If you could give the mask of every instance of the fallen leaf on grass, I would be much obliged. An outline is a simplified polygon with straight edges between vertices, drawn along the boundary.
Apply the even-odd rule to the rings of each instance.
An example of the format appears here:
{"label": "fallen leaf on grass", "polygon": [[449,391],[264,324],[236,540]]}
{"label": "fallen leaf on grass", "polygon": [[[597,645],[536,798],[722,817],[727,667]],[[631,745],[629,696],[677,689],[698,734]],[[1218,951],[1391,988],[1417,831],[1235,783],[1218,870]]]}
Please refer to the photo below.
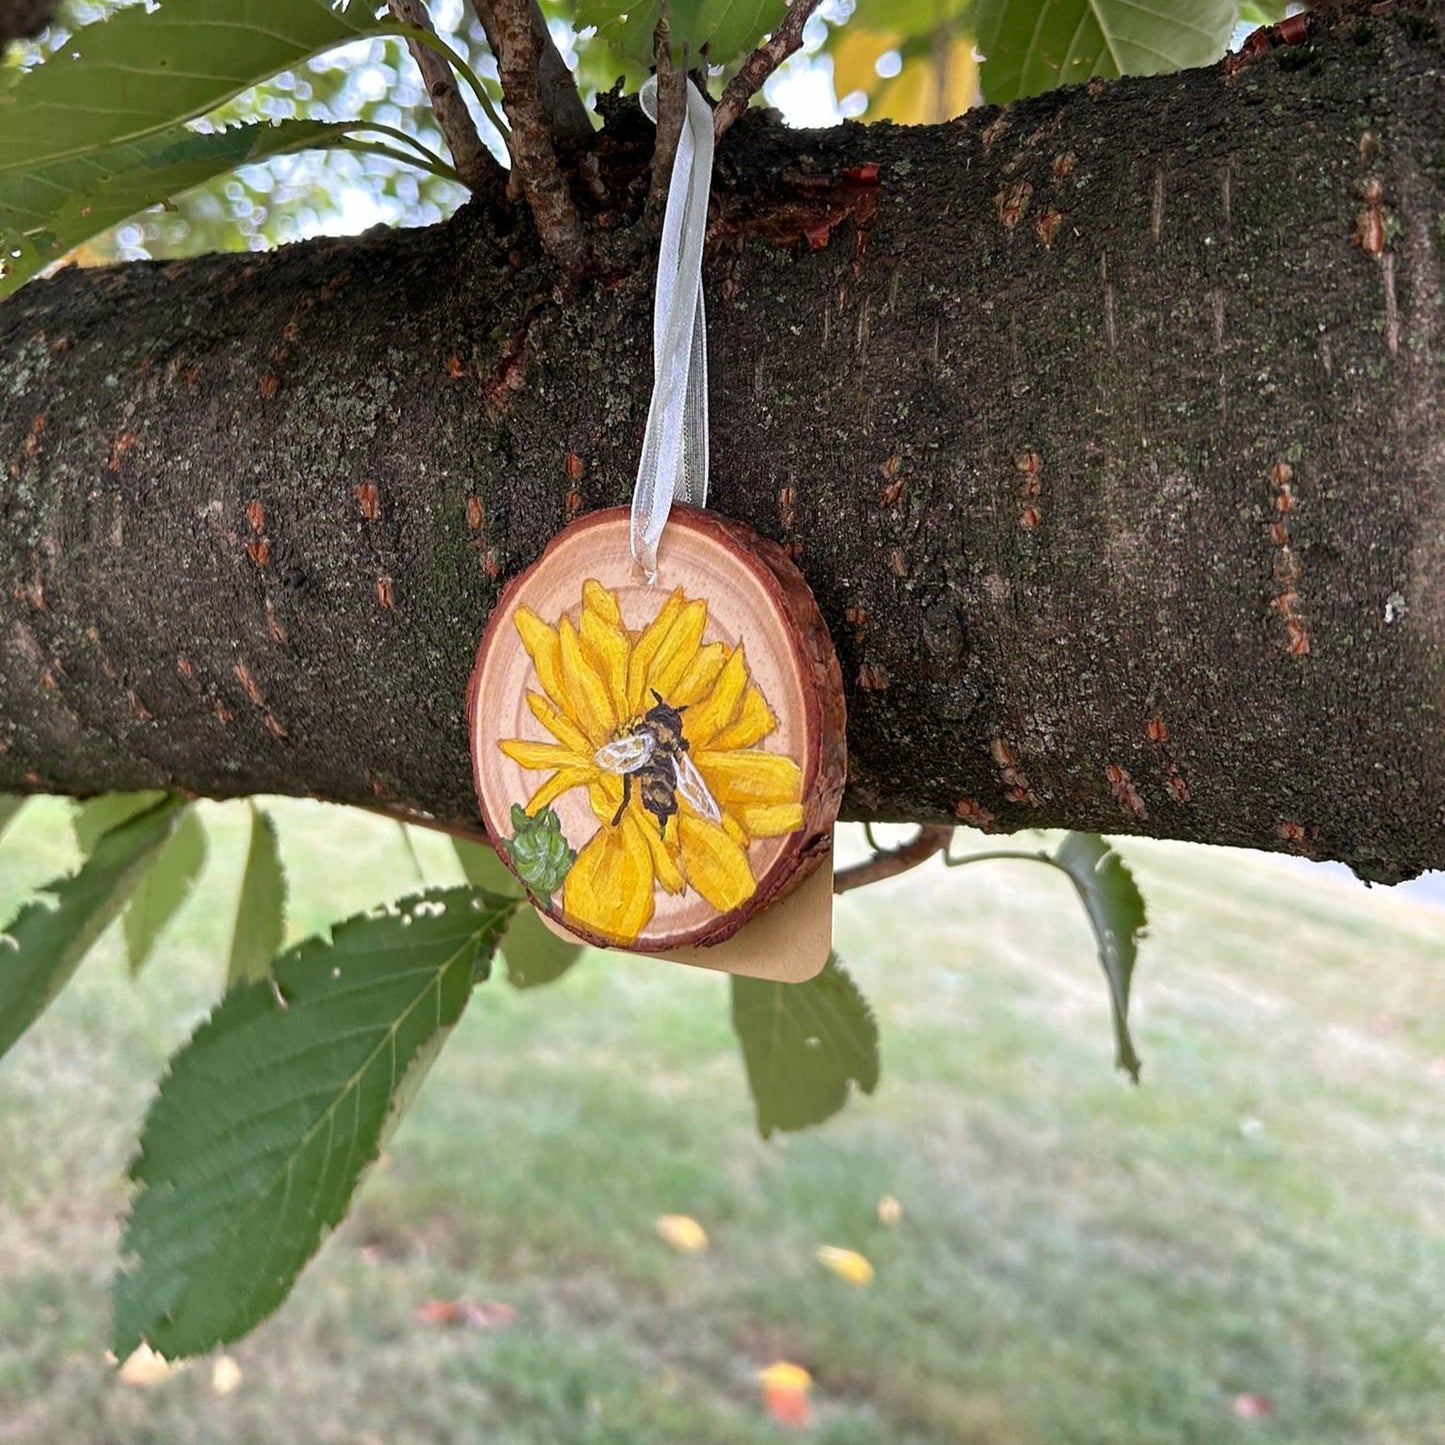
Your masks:
{"label": "fallen leaf on grass", "polygon": [[816,1258],[820,1264],[851,1284],[859,1286],[870,1284],[874,1277],[874,1271],[870,1262],[861,1254],[855,1251],[828,1245],[818,1247]]}
{"label": "fallen leaf on grass", "polygon": [[432,1299],[425,1302],[414,1311],[414,1317],[421,1323],[436,1327],[456,1327],[467,1325],[483,1329],[503,1328],[513,1323],[517,1317],[514,1306],[498,1301],[485,1301],[474,1303],[469,1301]]}
{"label": "fallen leaf on grass", "polygon": [[118,1377],[121,1383],[131,1387],[148,1388],[163,1382],[185,1367],[185,1361],[168,1361],[144,1343],[137,1347],[120,1367]]}
{"label": "fallen leaf on grass", "polygon": [[758,1376],[763,1388],[765,1406],[774,1419],[783,1425],[794,1428],[806,1428],[812,1424],[813,1417],[809,1397],[812,1378],[807,1370],[790,1362],[778,1361],[759,1372]]}
{"label": "fallen leaf on grass", "polygon": [[684,1215],[663,1215],[658,1218],[655,1226],[658,1234],[678,1251],[685,1253],[697,1253],[705,1250],[708,1245],[708,1237],[702,1226],[692,1217]]}
{"label": "fallen leaf on grass", "polygon": [[902,1213],[899,1201],[891,1195],[886,1195],[880,1199],[877,1208],[877,1216],[880,1222],[891,1226],[897,1224],[901,1218]]}
{"label": "fallen leaf on grass", "polygon": [[1235,1417],[1246,1419],[1268,1418],[1276,1412],[1273,1400],[1268,1395],[1257,1393],[1246,1393],[1235,1396],[1232,1406]]}
{"label": "fallen leaf on grass", "polygon": [[242,1382],[243,1376],[240,1366],[234,1358],[228,1355],[222,1355],[215,1360],[212,1371],[211,1384],[212,1393],[219,1397],[228,1396],[236,1390]]}

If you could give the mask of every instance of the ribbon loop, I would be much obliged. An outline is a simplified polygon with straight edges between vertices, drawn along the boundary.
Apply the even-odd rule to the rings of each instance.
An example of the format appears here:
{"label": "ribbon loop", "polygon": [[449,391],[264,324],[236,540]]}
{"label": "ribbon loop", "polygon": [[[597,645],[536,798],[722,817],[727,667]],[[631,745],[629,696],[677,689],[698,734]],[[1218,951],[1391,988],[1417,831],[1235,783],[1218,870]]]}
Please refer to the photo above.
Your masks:
{"label": "ribbon loop", "polygon": [[[701,264],[713,159],[713,121],[711,109],[691,80],[686,81],[687,109],[669,184],[654,302],[654,384],[632,506],[631,541],[632,555],[651,580],[657,573],[657,548],[674,499],[700,507],[706,503],[708,475],[708,421],[706,327],[701,281]],[[657,121],[657,86],[655,76],[644,84],[639,100],[650,120]]]}

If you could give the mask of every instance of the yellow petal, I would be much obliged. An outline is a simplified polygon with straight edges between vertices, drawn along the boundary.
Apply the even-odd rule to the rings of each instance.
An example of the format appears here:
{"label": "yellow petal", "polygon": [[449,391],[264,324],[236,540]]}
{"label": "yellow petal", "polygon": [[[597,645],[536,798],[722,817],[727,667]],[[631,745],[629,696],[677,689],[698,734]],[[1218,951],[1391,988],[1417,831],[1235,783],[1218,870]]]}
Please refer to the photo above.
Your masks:
{"label": "yellow petal", "polygon": [[599,821],[610,827],[622,804],[623,782],[621,777],[598,769],[589,786],[590,801],[595,815]]}
{"label": "yellow petal", "polygon": [[584,609],[581,619],[580,638],[582,649],[592,667],[608,688],[610,715],[619,722],[628,715],[626,683],[631,642],[625,631],[618,625],[612,624],[590,609]]}
{"label": "yellow petal", "polygon": [[577,722],[594,747],[600,747],[610,736],[617,723],[607,688],[584,655],[579,637],[569,618],[564,616],[559,625],[561,667],[571,705],[566,711]]}
{"label": "yellow petal", "polygon": [[616,627],[621,627],[622,623],[620,610],[615,594],[594,579],[588,578],[583,585],[583,602],[584,610],[592,612],[604,622]]}
{"label": "yellow petal", "polygon": [[705,1250],[708,1245],[708,1237],[702,1226],[692,1217],[684,1215],[664,1215],[657,1218],[655,1226],[658,1234],[668,1243],[681,1252],[696,1253]]}
{"label": "yellow petal", "polygon": [[665,831],[658,828],[652,815],[643,812],[637,820],[642,833],[647,842],[652,858],[653,869],[658,883],[670,894],[679,894],[686,888],[686,881],[678,865],[676,843],[669,847]]}
{"label": "yellow petal", "polygon": [[527,695],[528,704],[534,716],[559,742],[575,751],[579,757],[590,757],[593,750],[586,737],[579,728],[554,707],[543,695],[530,690]]}
{"label": "yellow petal", "polygon": [[579,755],[573,750],[560,744],[536,742],[519,739],[508,739],[500,742],[500,750],[508,757],[524,768],[537,770],[591,766],[590,754]]}
{"label": "yellow petal", "polygon": [[785,755],[755,749],[728,752],[716,751],[694,752],[694,760],[715,799],[723,805],[735,803],[747,806],[800,801],[802,781],[799,766]]}
{"label": "yellow petal", "polygon": [[729,836],[741,847],[746,849],[750,840],[748,832],[738,820],[729,812],[725,810],[722,814],[722,826]]}
{"label": "yellow petal", "polygon": [[527,608],[518,608],[512,617],[524,646],[532,660],[537,676],[547,694],[556,705],[565,709],[568,703],[568,693],[563,679],[558,632]]}
{"label": "yellow petal", "polygon": [[709,696],[689,712],[684,722],[684,732],[695,752],[713,746],[716,734],[731,723],[737,714],[749,681],[743,650],[740,645],[732,653],[723,667]]}
{"label": "yellow petal", "polygon": [[739,808],[739,818],[748,838],[764,838],[782,836],[792,833],[802,826],[803,812],[801,803],[786,803]]}
{"label": "yellow petal", "polygon": [[707,603],[699,600],[684,605],[672,627],[660,645],[649,669],[643,690],[644,706],[651,705],[653,691],[668,701],[698,651],[707,621]]}
{"label": "yellow petal", "polygon": [[712,643],[700,648],[668,698],[670,705],[681,708],[691,707],[710,693],[728,655],[728,650],[722,643]]}
{"label": "yellow petal", "polygon": [[683,594],[680,587],[671,594],[654,619],[644,630],[635,643],[629,663],[628,676],[628,707],[631,715],[645,711],[642,700],[647,697],[646,685],[652,662],[671,629],[683,606]]}
{"label": "yellow petal", "polygon": [[759,689],[750,684],[744,695],[741,707],[731,722],[716,733],[707,746],[717,750],[731,750],[752,747],[776,728],[776,719]]}
{"label": "yellow petal", "polygon": [[824,1245],[816,1251],[818,1262],[851,1284],[860,1286],[869,1284],[874,1279],[874,1271],[869,1261],[861,1254],[853,1250]]}
{"label": "yellow petal", "polygon": [[633,817],[625,815],[619,828],[602,827],[582,849],[566,876],[563,887],[563,909],[566,914],[586,928],[624,945],[632,943],[653,916],[653,880],[650,851]]}
{"label": "yellow petal", "polygon": [[732,839],[723,828],[684,812],[678,818],[684,871],[690,885],[719,913],[731,912],[753,894],[755,885],[745,849]]}
{"label": "yellow petal", "polygon": [[590,785],[599,770],[592,768],[562,768],[534,792],[525,806],[525,811],[530,815],[535,815],[553,802],[564,793],[575,787]]}

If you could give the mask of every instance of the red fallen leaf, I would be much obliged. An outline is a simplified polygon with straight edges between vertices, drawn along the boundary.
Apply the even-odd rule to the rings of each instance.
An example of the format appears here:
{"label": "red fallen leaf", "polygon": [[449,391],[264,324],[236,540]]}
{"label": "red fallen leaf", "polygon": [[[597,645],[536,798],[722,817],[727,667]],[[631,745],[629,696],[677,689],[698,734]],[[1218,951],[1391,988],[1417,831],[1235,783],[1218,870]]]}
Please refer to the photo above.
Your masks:
{"label": "red fallen leaf", "polygon": [[1236,1396],[1231,1407],[1235,1416],[1244,1419],[1259,1419],[1271,1417],[1275,1412],[1275,1405],[1270,1396],[1259,1393],[1246,1393]]}
{"label": "red fallen leaf", "polygon": [[508,1304],[496,1301],[484,1301],[479,1304],[461,1300],[452,1301],[433,1299],[425,1302],[415,1310],[414,1317],[421,1323],[435,1327],[456,1327],[466,1324],[485,1329],[501,1328],[513,1323],[516,1318],[516,1309]]}

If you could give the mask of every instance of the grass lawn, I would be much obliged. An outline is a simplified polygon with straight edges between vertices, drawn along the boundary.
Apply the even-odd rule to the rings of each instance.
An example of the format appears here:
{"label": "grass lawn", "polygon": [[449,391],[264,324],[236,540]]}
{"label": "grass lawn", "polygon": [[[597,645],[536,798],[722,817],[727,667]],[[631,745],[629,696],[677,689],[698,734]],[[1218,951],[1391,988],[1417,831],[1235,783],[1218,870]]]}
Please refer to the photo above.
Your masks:
{"label": "grass lawn", "polygon": [[[1279,859],[1124,840],[1152,915],[1134,991],[1144,1087],[1113,1073],[1106,994],[1085,923],[1062,876],[1016,863],[922,871],[839,901],[838,947],[880,1017],[884,1064],[881,1087],[824,1128],[763,1143],[755,1133],[722,977],[593,953],[555,987],[521,995],[497,979],[481,989],[351,1213],[277,1315],[232,1349],[242,1383],[220,1398],[207,1360],[147,1389],[122,1384],[103,1359],[125,1163],[163,1063],[215,999],[239,861],[237,809],[207,806],[214,847],[204,880],[137,981],[128,980],[118,936],[108,936],[52,1010],[0,1066],[0,1438],[6,1445],[403,1442],[767,1442],[792,1438],[764,1412],[755,1372],[778,1357],[802,1363],[815,1377],[812,1439],[832,1445],[1106,1445],[1445,1441],[1445,911],[1315,877]],[[304,803],[276,802],[296,937],[416,882],[416,863],[395,826]],[[0,917],[26,886],[74,860],[58,804],[30,810],[0,846]],[[501,1328],[442,1328],[415,1318],[428,1299],[508,1303],[516,1319]],[[852,1287],[814,1262],[820,1243],[860,1249],[877,1269],[871,1286]],[[662,1213],[694,1215],[712,1240],[704,1254],[677,1254],[653,1230]],[[414,837],[429,881],[460,880],[445,839]],[[1270,1415],[1240,1416],[1244,1396],[1268,1396]],[[899,1223],[878,1221],[881,1196],[901,1201]]]}

